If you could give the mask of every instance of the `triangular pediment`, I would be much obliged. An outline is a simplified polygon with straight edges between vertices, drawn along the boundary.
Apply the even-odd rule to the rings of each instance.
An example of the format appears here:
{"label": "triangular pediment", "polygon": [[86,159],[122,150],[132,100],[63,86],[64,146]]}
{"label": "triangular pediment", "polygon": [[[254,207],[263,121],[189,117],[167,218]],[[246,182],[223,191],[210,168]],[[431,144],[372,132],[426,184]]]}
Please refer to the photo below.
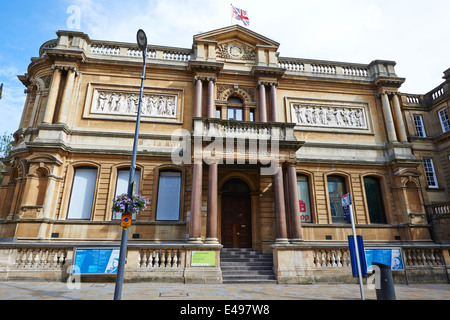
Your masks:
{"label": "triangular pediment", "polygon": [[194,38],[194,43],[209,42],[217,42],[218,44],[235,42],[247,45],[253,47],[259,46],[270,47],[274,48],[275,50],[279,48],[279,43],[274,41],[255,32],[241,26],[237,25],[226,27],[195,35]]}

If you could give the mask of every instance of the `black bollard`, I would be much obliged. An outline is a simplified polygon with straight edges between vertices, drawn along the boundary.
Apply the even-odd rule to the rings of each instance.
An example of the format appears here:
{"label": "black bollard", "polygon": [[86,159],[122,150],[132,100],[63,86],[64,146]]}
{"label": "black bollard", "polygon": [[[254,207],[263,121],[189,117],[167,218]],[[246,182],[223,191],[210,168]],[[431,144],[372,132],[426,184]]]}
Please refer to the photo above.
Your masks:
{"label": "black bollard", "polygon": [[380,263],[373,262],[372,265],[375,265],[380,269],[375,272],[379,272],[379,276],[374,279],[380,282],[378,285],[376,282],[376,292],[377,300],[396,300],[395,290],[394,289],[394,285],[391,268],[391,266]]}

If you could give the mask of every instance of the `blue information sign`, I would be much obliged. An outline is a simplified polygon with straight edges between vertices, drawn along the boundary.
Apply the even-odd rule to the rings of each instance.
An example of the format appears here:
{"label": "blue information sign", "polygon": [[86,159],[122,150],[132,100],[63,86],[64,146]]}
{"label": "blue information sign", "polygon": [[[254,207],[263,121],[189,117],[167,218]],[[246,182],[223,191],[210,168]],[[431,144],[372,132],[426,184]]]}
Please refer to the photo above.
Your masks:
{"label": "blue information sign", "polygon": [[74,253],[74,269],[73,273],[86,274],[116,274],[118,266],[119,256],[120,251],[119,248],[77,248]]}
{"label": "blue information sign", "polygon": [[372,262],[382,263],[386,265],[391,266],[391,270],[404,270],[404,265],[403,265],[401,248],[366,248],[365,251],[368,270],[372,272]]}

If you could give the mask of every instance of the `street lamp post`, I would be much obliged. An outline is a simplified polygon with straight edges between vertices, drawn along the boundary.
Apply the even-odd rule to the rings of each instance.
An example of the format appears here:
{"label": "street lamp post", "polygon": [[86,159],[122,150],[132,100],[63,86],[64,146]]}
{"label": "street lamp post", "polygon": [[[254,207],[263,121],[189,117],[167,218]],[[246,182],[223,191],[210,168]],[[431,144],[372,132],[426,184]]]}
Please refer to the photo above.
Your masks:
{"label": "street lamp post", "polygon": [[[146,33],[141,29],[137,32],[137,42],[139,47],[143,54],[143,67],[141,81],[140,94],[138,104],[137,117],[132,156],[128,186],[128,199],[133,196],[134,179],[136,164],[140,123],[142,104],[144,84],[146,76],[147,41]],[[120,249],[119,262],[114,296],[114,300],[121,300],[123,282],[127,247],[127,242],[128,232],[127,227],[124,227],[122,231],[122,236]],[[124,211],[130,212],[128,209]]]}

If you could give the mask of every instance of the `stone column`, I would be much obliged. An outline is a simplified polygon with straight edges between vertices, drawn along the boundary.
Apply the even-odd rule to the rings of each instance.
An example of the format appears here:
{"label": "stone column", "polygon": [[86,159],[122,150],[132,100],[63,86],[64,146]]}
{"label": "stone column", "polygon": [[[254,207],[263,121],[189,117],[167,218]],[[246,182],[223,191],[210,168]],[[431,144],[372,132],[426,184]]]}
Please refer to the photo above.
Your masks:
{"label": "stone column", "polygon": [[202,80],[198,77],[195,78],[196,84],[195,103],[194,113],[194,117],[201,117],[202,115],[202,84],[203,86]]}
{"label": "stone column", "polygon": [[260,83],[259,86],[259,106],[260,122],[267,122],[266,99],[265,85],[262,83]]}
{"label": "stone column", "polygon": [[57,123],[67,123],[67,119],[69,111],[70,104],[75,81],[76,70],[73,68],[69,70],[68,71],[68,72],[63,94],[61,102],[61,106],[60,111],[58,117]]}
{"label": "stone column", "polygon": [[386,92],[382,92],[381,95],[382,104],[385,123],[387,131],[388,137],[388,141],[390,142],[394,142],[398,141],[397,138],[395,130],[393,118],[389,101],[388,96]]}
{"label": "stone column", "polygon": [[274,176],[274,195],[275,199],[276,221],[276,243],[287,243],[288,241],[287,236],[286,217],[285,204],[282,168],[280,166]]}
{"label": "stone column", "polygon": [[202,162],[198,161],[193,164],[192,188],[191,195],[191,210],[190,227],[189,242],[197,243],[201,242],[201,213],[202,191]]}
{"label": "stone column", "polygon": [[214,78],[210,78],[208,82],[208,96],[207,117],[210,118],[215,118],[215,111],[214,94],[215,80]]}
{"label": "stone column", "polygon": [[293,163],[289,163],[287,167],[289,186],[290,216],[291,214],[291,233],[292,237],[289,241],[294,242],[303,241],[303,235],[302,231],[299,204],[298,195],[297,176],[295,166]]}
{"label": "stone column", "polygon": [[207,224],[206,243],[218,243],[217,224],[217,206],[218,196],[217,198],[218,190],[218,163],[213,163],[209,165],[209,185],[208,192],[207,215]]}
{"label": "stone column", "polygon": [[54,68],[53,78],[51,86],[49,93],[48,100],[44,116],[43,123],[52,123],[56,106],[56,103],[60,86],[61,78],[61,70],[58,68]]}
{"label": "stone column", "polygon": [[399,99],[397,93],[395,93],[392,100],[393,100],[393,104],[394,108],[396,123],[397,127],[400,140],[400,141],[404,142],[408,142],[405,126],[402,115]]}
{"label": "stone column", "polygon": [[277,97],[277,83],[272,83],[271,86],[271,112],[272,122],[278,122],[278,116]]}

